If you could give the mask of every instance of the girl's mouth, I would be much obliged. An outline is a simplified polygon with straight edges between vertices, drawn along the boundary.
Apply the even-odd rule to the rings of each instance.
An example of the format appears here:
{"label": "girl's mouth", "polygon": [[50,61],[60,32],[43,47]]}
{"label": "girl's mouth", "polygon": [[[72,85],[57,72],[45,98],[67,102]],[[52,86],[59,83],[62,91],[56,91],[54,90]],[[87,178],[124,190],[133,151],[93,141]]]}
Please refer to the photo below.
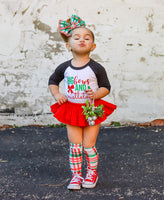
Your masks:
{"label": "girl's mouth", "polygon": [[84,47],[86,45],[84,43],[80,43],[79,46]]}

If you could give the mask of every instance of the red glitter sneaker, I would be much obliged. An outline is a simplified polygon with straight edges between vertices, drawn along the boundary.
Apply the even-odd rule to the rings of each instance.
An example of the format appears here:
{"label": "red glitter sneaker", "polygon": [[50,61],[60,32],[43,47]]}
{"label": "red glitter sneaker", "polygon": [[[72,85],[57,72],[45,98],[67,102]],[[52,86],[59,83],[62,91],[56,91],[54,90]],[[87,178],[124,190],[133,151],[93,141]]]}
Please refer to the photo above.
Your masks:
{"label": "red glitter sneaker", "polygon": [[94,188],[96,186],[98,179],[97,170],[95,169],[89,169],[88,167],[86,177],[83,183],[82,182],[82,187],[87,188]]}

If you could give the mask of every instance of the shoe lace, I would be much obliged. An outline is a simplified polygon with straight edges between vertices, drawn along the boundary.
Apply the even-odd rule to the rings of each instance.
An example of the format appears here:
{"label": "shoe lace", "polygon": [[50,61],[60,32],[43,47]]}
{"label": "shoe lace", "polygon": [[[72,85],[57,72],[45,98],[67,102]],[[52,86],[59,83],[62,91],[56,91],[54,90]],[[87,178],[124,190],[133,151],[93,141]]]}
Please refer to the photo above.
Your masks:
{"label": "shoe lace", "polygon": [[96,175],[94,171],[91,169],[87,169],[87,172],[86,179],[88,179],[92,181],[94,175]]}
{"label": "shoe lace", "polygon": [[84,179],[84,178],[80,176],[76,171],[73,175],[72,182],[76,182],[80,180],[78,179],[81,179],[83,183]]}

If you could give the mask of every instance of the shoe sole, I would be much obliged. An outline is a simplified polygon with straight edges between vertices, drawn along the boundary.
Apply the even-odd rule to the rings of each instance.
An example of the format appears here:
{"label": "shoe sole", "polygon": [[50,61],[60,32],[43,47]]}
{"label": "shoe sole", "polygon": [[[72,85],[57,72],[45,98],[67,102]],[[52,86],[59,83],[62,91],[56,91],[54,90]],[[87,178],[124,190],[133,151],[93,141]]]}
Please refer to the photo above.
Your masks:
{"label": "shoe sole", "polygon": [[96,187],[96,185],[98,181],[98,176],[94,184],[91,184],[93,185],[83,183],[82,186],[84,188],[89,188],[90,189]]}
{"label": "shoe sole", "polygon": [[68,185],[67,188],[69,190],[80,190],[81,188],[81,186],[76,186],[78,185],[74,186],[76,185]]}

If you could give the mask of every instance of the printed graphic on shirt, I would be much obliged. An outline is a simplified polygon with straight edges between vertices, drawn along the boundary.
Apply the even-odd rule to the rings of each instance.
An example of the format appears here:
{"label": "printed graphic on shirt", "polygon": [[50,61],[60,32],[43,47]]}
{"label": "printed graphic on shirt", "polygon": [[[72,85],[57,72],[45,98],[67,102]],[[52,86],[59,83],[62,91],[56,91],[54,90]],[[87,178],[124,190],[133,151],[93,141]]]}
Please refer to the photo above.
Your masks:
{"label": "printed graphic on shirt", "polygon": [[65,73],[65,87],[68,100],[72,102],[79,103],[85,103],[86,99],[88,99],[87,93],[85,91],[92,88],[93,92],[94,91],[98,88],[96,76],[90,67],[85,68],[85,71],[84,69],[80,70],[76,70],[69,67],[68,67]]}
{"label": "printed graphic on shirt", "polygon": [[[74,99],[78,99],[85,98],[86,94],[85,92],[87,89],[91,89],[89,85],[89,79],[85,80],[81,79],[77,76],[73,77],[72,75],[71,77],[67,77],[67,83],[68,85],[67,92],[73,94],[74,92],[74,96],[71,97]],[[81,93],[78,92],[80,91]]]}

